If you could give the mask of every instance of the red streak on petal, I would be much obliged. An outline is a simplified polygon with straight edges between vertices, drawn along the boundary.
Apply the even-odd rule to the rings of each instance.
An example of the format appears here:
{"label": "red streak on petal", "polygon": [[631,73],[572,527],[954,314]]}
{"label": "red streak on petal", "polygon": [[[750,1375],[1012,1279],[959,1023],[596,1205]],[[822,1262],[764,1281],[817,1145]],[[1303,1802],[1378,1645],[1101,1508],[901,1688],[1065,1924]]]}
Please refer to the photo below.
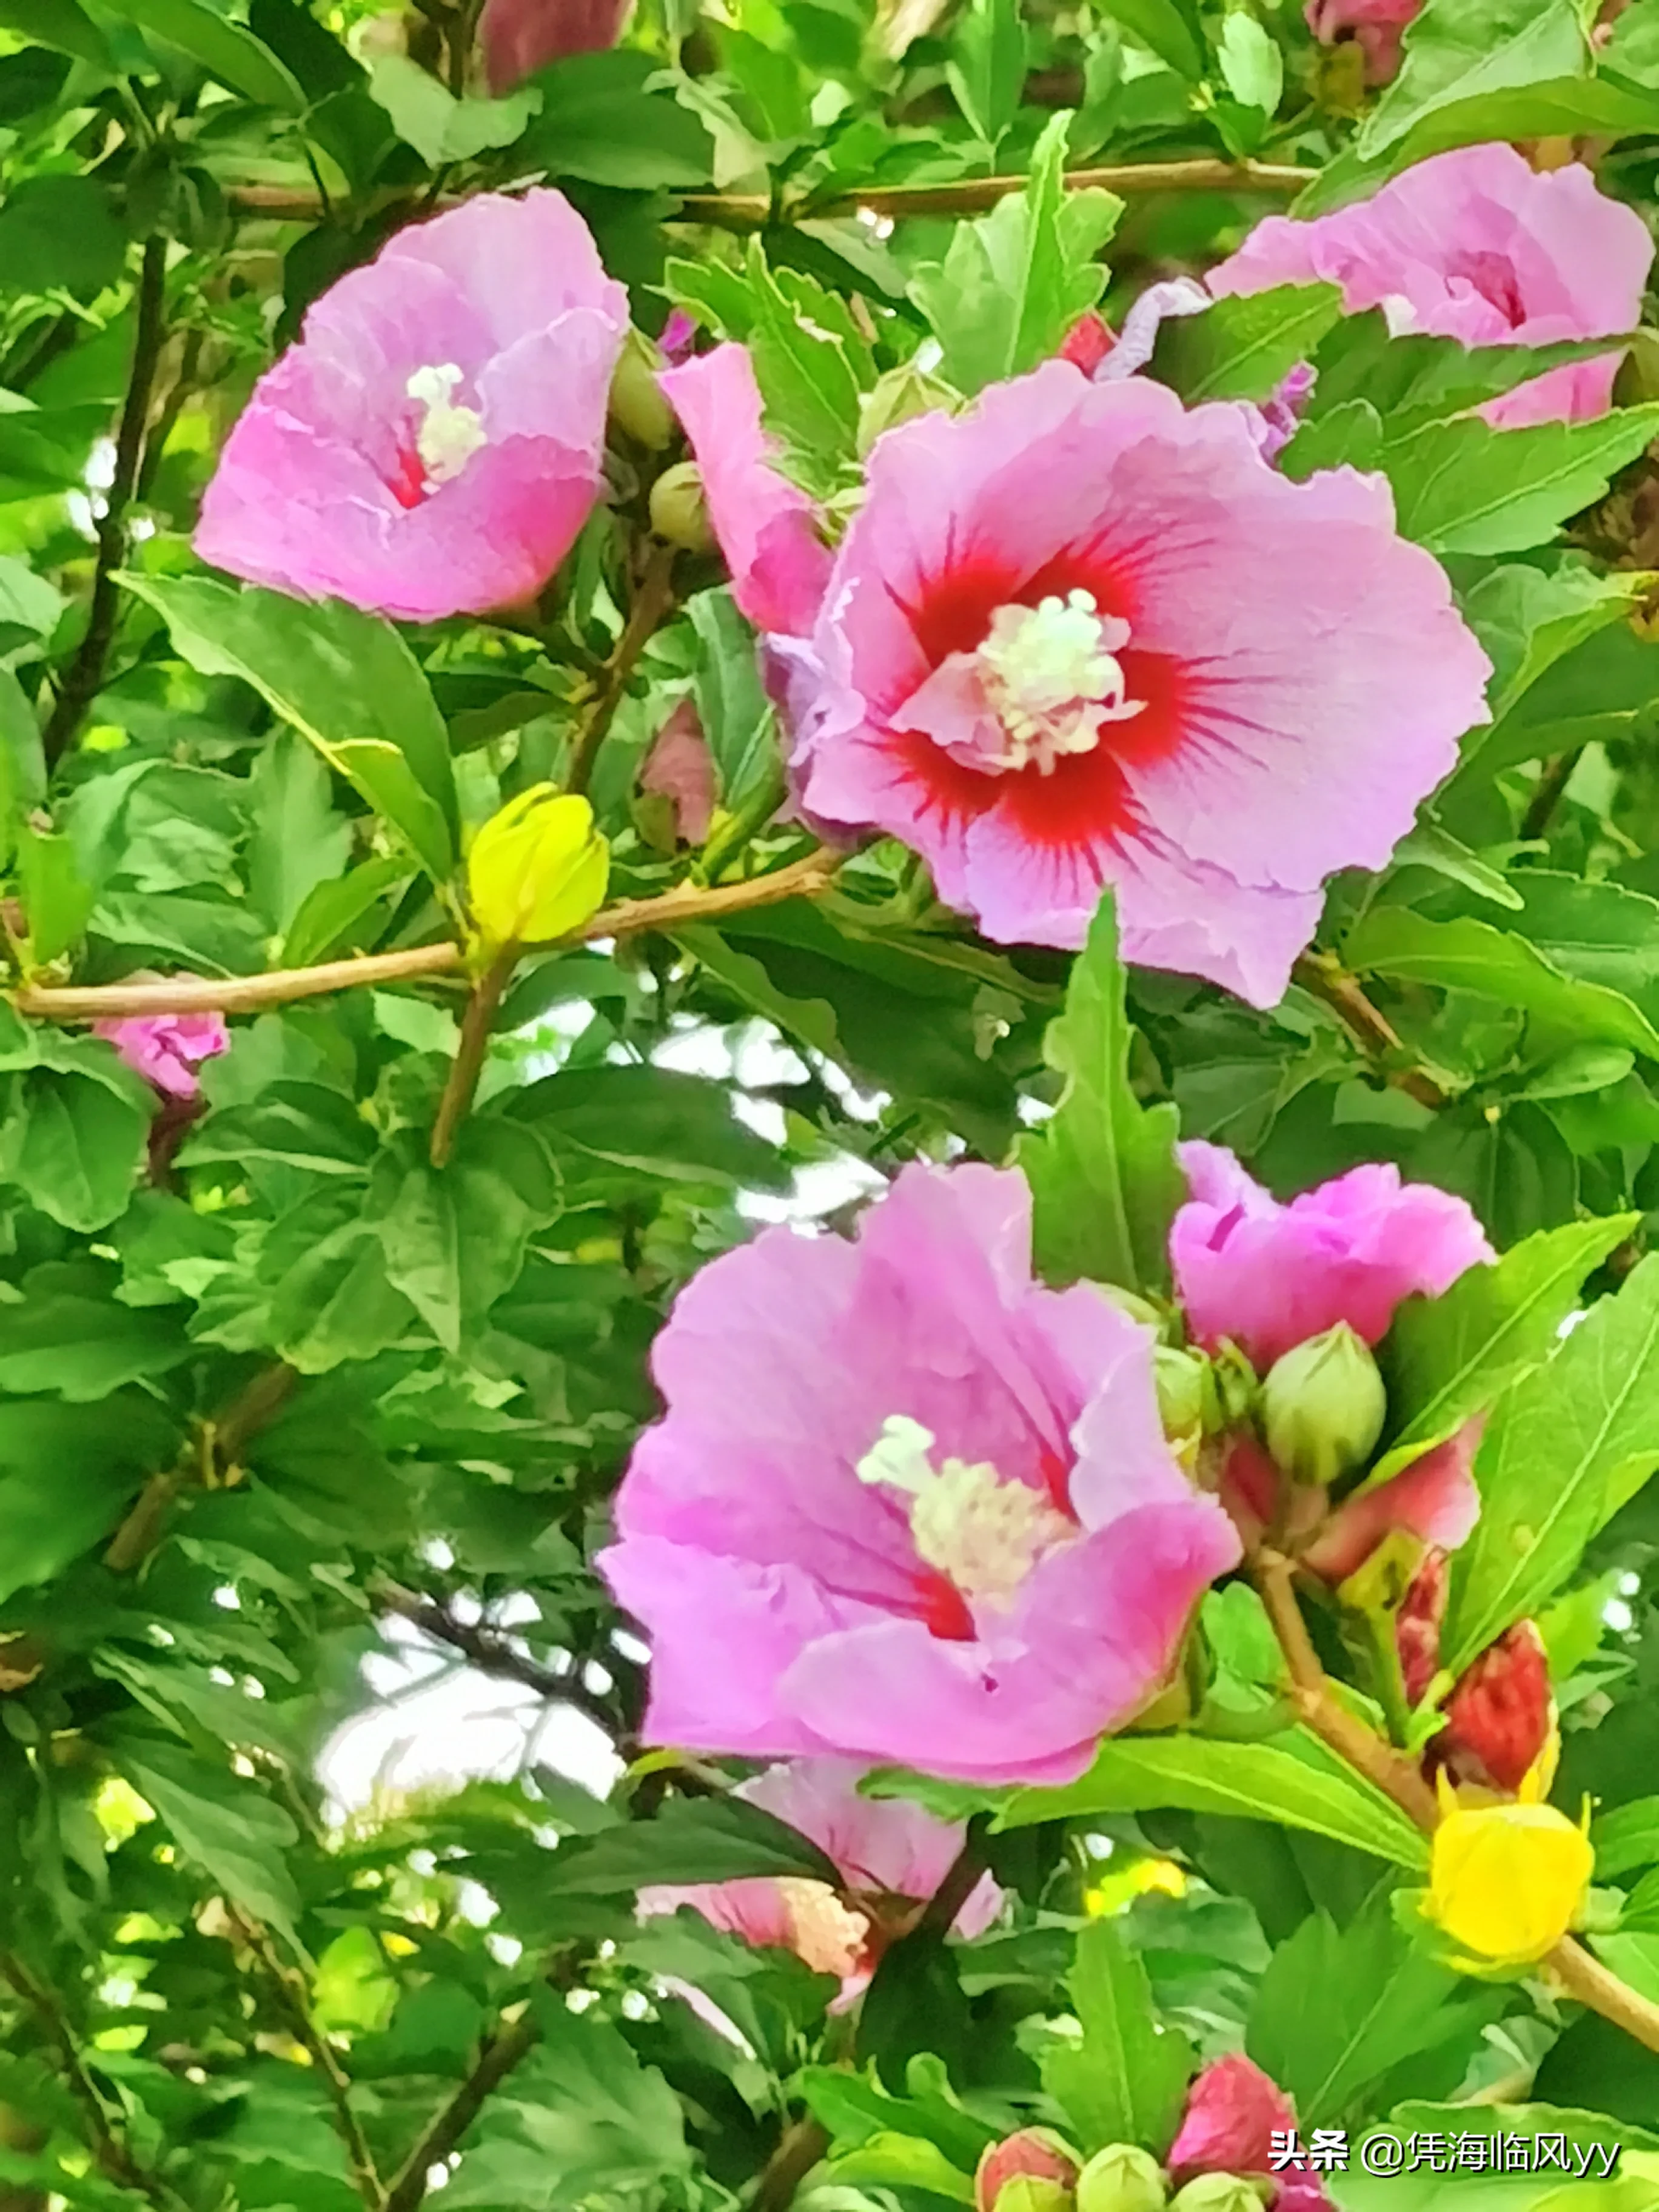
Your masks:
{"label": "red streak on petal", "polygon": [[421,505],[427,495],[425,472],[418,454],[410,448],[399,448],[396,471],[388,481],[388,488],[400,506],[407,510]]}
{"label": "red streak on petal", "polygon": [[976,1633],[971,1613],[961,1592],[945,1575],[934,1570],[925,1570],[917,1575],[915,1583],[921,1617],[931,1633],[942,1640],[972,1642]]}

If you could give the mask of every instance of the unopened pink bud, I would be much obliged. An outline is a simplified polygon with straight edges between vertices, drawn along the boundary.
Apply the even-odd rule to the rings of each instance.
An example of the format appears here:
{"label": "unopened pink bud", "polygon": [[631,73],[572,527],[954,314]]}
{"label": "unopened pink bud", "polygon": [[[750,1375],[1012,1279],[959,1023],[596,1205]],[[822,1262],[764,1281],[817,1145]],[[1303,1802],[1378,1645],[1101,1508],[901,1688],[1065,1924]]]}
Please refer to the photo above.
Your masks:
{"label": "unopened pink bud", "polygon": [[1063,2140],[1048,2130],[1027,2128],[987,2148],[981,2157],[975,2177],[975,2212],[997,2212],[1006,2188],[1018,2179],[1046,2182],[1068,2192],[1074,2187],[1082,2163]]}
{"label": "unopened pink bud", "polygon": [[478,27],[488,89],[496,97],[511,91],[522,80],[553,63],[577,54],[609,49],[617,44],[631,9],[631,0],[486,0]]}
{"label": "unopened pink bud", "polygon": [[1088,313],[1073,325],[1059,348],[1060,356],[1082,369],[1085,374],[1091,374],[1112,349],[1115,342],[1113,331],[1098,313]]}

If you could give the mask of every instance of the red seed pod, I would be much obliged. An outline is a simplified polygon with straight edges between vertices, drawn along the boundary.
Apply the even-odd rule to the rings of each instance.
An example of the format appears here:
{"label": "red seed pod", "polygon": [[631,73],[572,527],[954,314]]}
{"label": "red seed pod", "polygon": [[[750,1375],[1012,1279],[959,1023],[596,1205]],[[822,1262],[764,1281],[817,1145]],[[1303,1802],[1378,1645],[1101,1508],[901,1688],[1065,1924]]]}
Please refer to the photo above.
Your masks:
{"label": "red seed pod", "polygon": [[1445,1553],[1432,1549],[1425,1554],[1395,1614],[1395,1630],[1405,1690],[1409,1701],[1414,1705],[1427,1693],[1439,1666],[1441,1630],[1446,1609],[1449,1585],[1449,1565]]}
{"label": "red seed pod", "polygon": [[1455,1780],[1477,1783],[1513,1794],[1549,1744],[1557,1720],[1545,1648],[1535,1625],[1527,1620],[1515,1625],[1470,1664],[1445,1703],[1446,1727],[1434,1741],[1433,1749]]}

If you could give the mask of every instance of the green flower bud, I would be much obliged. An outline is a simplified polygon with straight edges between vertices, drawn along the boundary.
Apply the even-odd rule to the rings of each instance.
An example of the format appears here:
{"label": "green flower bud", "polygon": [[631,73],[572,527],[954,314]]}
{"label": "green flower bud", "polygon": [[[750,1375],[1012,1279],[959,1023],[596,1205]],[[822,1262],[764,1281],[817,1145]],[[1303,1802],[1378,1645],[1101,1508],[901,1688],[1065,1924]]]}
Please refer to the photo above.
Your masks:
{"label": "green flower bud", "polygon": [[1224,2172],[1205,2173],[1187,2183],[1170,2201],[1170,2212],[1262,2212],[1262,2194],[1246,2179]]}
{"label": "green flower bud", "polygon": [[1152,1302],[1121,1286],[1111,1283],[1095,1285],[1101,1295],[1139,1324],[1159,1332],[1163,1329],[1165,1316]]}
{"label": "green flower bud", "polygon": [[1201,1355],[1159,1344],[1154,1351],[1154,1380],[1161,1419],[1166,1436],[1176,1443],[1194,1438],[1202,1431],[1213,1403],[1213,1394],[1208,1380],[1207,1364]]}
{"label": "green flower bud", "polygon": [[714,551],[716,541],[709,519],[701,477],[694,463],[688,461],[672,466],[655,479],[650,493],[649,511],[652,530],[669,544],[696,552]]}
{"label": "green flower bud", "polygon": [[888,430],[927,412],[952,412],[961,403],[961,396],[953,388],[916,368],[912,362],[884,374],[860,403],[856,445],[860,459],[866,459],[877,440]]}
{"label": "green flower bud", "polygon": [[1386,1390],[1369,1347],[1347,1323],[1341,1322],[1285,1353],[1270,1370],[1262,1389],[1263,1425],[1268,1449],[1278,1466],[1296,1482],[1329,1486],[1364,1464],[1380,1438],[1386,1414]]}
{"label": "green flower bud", "polygon": [[656,380],[664,362],[657,346],[631,325],[611,382],[609,407],[611,420],[637,443],[655,453],[665,449],[674,436],[676,423],[675,415]]}
{"label": "green flower bud", "polygon": [[1100,2150],[1087,2162],[1077,2183],[1077,2212],[1163,2212],[1167,2195],[1167,2180],[1157,2160],[1143,2149],[1127,2144],[1115,2144]]}
{"label": "green flower bud", "polygon": [[1071,2191],[1058,2180],[1020,2174],[1004,2185],[996,2201],[994,2212],[1073,2212],[1075,2200]]}

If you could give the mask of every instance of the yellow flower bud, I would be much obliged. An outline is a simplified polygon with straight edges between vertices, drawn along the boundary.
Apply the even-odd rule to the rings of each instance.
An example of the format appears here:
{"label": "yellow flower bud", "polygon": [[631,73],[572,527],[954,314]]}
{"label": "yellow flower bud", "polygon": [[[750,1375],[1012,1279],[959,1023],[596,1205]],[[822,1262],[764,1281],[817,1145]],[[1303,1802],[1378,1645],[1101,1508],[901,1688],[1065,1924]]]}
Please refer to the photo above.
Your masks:
{"label": "yellow flower bud", "polygon": [[1584,1825],[1576,1825],[1555,1808],[1536,1801],[1537,1783],[1532,1779],[1521,1800],[1463,1809],[1443,1775],[1440,1788],[1443,1816],[1433,1836],[1426,1915],[1470,1955],[1482,1963],[1516,1966],[1539,1961],[1568,1933],[1583,1905],[1595,1862]]}
{"label": "yellow flower bud", "polygon": [[1169,2191],[1164,2174],[1156,2160],[1146,2150],[1127,2144],[1113,2144],[1097,2153],[1085,2166],[1077,2184],[1077,2212],[1164,2212]]}
{"label": "yellow flower bud", "polygon": [[511,943],[555,939],[574,930],[591,917],[605,899],[610,860],[608,843],[594,827],[592,809],[585,797],[560,793],[553,784],[541,782],[509,801],[477,832],[467,860],[467,894],[471,917],[480,942],[493,952]]}

